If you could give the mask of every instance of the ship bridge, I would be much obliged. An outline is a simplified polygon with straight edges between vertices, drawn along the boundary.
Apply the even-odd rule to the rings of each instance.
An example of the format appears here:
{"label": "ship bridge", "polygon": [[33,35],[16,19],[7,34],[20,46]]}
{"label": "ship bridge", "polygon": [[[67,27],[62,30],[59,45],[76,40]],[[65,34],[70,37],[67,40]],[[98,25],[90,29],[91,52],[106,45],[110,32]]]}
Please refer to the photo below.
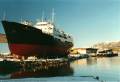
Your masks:
{"label": "ship bridge", "polygon": [[49,34],[53,34],[53,30],[54,26],[52,23],[48,22],[38,22],[33,26],[36,28],[42,30],[43,33]]}

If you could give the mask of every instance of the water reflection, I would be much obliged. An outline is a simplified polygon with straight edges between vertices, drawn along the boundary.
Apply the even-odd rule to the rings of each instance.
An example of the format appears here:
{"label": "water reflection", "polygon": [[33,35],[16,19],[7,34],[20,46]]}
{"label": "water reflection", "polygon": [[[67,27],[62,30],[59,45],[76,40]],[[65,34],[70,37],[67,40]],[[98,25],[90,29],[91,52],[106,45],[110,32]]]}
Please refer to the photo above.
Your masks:
{"label": "water reflection", "polygon": [[87,61],[86,60],[87,64],[88,65],[92,65],[97,64],[97,58],[95,57],[90,57],[86,59]]}
{"label": "water reflection", "polygon": [[10,65],[8,66],[4,66],[4,68],[2,64],[0,64],[0,79],[5,79],[10,78],[8,79],[13,78],[29,78],[36,77],[34,78],[39,77],[47,77],[62,76],[68,76],[73,75],[73,70],[70,66],[70,63],[67,62],[61,65],[58,65],[54,66],[56,65],[52,66],[37,66],[25,67],[27,66],[20,67],[13,65],[15,66]]}
{"label": "water reflection", "polygon": [[77,76],[99,76],[100,80],[116,81],[117,81],[119,80],[120,82],[120,57],[103,57],[95,58],[97,57],[93,57],[91,58],[85,59],[81,59],[73,62],[71,63],[71,67],[73,67],[74,71],[74,75]]}

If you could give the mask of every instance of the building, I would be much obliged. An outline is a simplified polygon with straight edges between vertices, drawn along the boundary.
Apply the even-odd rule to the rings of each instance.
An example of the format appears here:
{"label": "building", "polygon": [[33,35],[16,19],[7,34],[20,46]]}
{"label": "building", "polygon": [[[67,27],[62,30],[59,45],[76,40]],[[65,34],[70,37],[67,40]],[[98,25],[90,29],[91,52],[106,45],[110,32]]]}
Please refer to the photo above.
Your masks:
{"label": "building", "polygon": [[96,55],[97,51],[97,49],[95,48],[75,48],[70,51],[75,54],[75,53],[78,54],[85,54],[92,55]]}

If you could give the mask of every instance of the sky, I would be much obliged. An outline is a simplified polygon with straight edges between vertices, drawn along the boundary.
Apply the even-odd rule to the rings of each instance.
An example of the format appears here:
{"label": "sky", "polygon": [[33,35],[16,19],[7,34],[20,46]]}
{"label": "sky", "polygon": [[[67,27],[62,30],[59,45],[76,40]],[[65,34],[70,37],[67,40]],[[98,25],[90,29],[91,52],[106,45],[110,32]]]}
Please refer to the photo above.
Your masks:
{"label": "sky", "polygon": [[[55,15],[55,23],[57,27],[63,30],[73,36],[74,42],[74,47],[90,47],[94,44],[102,42],[109,42],[120,41],[120,0],[0,0],[0,20],[4,19],[3,18],[3,13],[6,13],[6,19],[12,21],[20,21],[21,17],[24,20],[29,20],[36,21],[37,19],[41,19],[42,13],[44,10],[44,14],[46,19],[50,19],[51,17],[52,10],[54,7]],[[0,32],[4,33],[4,30],[0,22]]]}

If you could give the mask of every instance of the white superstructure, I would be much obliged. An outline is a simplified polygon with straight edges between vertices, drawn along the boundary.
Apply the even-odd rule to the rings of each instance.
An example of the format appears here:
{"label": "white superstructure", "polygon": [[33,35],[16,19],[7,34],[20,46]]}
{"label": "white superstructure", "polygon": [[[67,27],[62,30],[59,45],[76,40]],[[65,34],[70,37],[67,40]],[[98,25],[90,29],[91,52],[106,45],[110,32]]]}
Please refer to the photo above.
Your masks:
{"label": "white superstructure", "polygon": [[45,22],[41,21],[43,22],[38,22],[33,26],[38,29],[39,29],[44,33],[52,35],[53,33],[53,31],[54,27],[53,29],[54,25],[48,22]]}
{"label": "white superstructure", "polygon": [[69,42],[73,42],[73,40],[71,36],[67,34],[63,31],[58,29],[59,28],[55,28],[55,25],[53,23],[47,22],[45,22],[41,21],[43,22],[38,22],[33,26],[38,29],[39,29],[44,33],[52,35],[54,38],[60,39],[60,40],[65,42],[65,41]]}

